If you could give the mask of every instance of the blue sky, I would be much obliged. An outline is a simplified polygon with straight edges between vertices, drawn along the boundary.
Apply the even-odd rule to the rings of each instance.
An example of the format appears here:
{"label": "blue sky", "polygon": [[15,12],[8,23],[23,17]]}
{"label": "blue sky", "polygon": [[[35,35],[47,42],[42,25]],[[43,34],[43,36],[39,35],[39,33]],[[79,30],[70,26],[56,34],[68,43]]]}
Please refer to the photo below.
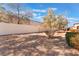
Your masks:
{"label": "blue sky", "polygon": [[[79,22],[79,4],[77,3],[24,3],[26,4],[22,4],[24,10],[26,7],[28,10],[32,10],[33,12],[33,20],[38,21],[43,21],[43,15],[44,17],[47,13],[48,8],[52,8],[54,11],[56,15],[64,14],[64,16],[66,16],[69,22],[69,26],[71,26],[75,23]],[[9,9],[7,6],[5,7],[8,9]]]}

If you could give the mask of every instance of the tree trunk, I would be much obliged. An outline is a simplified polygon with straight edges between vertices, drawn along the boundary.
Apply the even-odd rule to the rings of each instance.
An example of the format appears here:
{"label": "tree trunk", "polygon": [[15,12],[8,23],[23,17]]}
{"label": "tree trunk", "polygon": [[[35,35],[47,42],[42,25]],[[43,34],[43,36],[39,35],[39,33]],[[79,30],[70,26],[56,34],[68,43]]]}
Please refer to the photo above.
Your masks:
{"label": "tree trunk", "polygon": [[20,21],[19,15],[20,13],[19,7],[19,4],[17,4],[17,8],[18,16],[18,25]]}
{"label": "tree trunk", "polygon": [[52,38],[55,32],[55,31],[52,30],[52,27],[51,29],[45,32],[48,37],[48,38]]}

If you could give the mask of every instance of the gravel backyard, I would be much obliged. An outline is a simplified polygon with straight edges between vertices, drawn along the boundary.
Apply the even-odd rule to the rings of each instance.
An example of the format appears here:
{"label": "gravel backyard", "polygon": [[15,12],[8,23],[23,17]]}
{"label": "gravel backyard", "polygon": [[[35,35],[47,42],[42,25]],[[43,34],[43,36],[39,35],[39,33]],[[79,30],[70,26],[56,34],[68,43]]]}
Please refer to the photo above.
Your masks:
{"label": "gravel backyard", "polygon": [[15,56],[61,56],[59,55],[64,56],[75,56],[79,55],[79,51],[75,49],[68,47],[66,41],[65,42],[65,37],[61,35],[61,37],[58,33],[59,36],[55,36],[54,38],[50,39],[49,40],[46,36],[40,35],[31,35],[23,34],[25,35],[21,34],[23,35],[14,35],[0,36],[0,55],[5,56],[9,56],[7,55],[12,56],[10,55]]}

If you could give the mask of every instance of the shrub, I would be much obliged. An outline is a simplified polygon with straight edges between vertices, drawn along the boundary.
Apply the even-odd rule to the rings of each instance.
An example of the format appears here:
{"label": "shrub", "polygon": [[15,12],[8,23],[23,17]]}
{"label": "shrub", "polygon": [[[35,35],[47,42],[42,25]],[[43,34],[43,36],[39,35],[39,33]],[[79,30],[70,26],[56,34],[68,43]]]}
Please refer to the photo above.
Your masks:
{"label": "shrub", "polygon": [[75,35],[75,36],[71,38],[71,41],[74,47],[75,48],[79,49],[79,34]]}
{"label": "shrub", "polygon": [[79,32],[67,32],[66,35],[66,40],[67,44],[71,47],[78,48],[79,50]]}

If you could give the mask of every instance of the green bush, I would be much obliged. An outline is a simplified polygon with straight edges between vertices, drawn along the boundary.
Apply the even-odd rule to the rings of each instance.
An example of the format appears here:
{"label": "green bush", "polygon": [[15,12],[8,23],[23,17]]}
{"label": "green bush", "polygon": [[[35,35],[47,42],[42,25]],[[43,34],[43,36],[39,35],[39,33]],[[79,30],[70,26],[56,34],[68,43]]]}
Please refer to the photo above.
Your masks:
{"label": "green bush", "polygon": [[76,47],[76,44],[79,48],[78,44],[79,46],[79,32],[67,32],[66,35],[66,41],[68,45],[68,46],[72,47]]}

